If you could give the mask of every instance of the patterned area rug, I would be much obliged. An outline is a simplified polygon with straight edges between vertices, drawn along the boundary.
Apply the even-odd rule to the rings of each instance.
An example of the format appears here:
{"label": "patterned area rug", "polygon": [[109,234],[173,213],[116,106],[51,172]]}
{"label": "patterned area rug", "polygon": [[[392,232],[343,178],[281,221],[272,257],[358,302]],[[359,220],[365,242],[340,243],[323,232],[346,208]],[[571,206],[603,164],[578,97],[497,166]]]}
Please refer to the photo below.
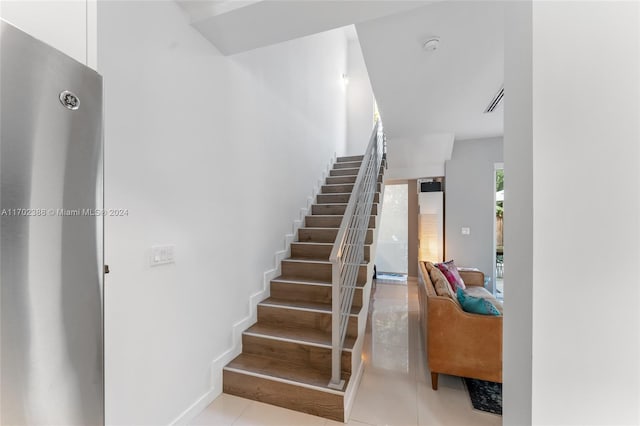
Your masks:
{"label": "patterned area rug", "polygon": [[502,384],[486,381],[468,378],[464,378],[465,383],[472,403],[474,408],[482,411],[502,415]]}

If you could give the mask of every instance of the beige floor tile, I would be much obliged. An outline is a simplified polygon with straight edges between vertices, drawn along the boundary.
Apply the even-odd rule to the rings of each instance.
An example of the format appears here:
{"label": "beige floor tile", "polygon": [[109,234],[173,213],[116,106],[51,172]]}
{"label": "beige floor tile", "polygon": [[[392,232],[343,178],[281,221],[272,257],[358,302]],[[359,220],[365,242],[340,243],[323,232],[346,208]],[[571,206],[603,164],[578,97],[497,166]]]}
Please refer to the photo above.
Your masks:
{"label": "beige floor tile", "polygon": [[418,384],[417,400],[418,404],[418,424],[426,426],[501,426],[503,417],[473,409],[470,401],[461,379],[450,376],[441,375],[438,391],[433,391],[430,385]]}
{"label": "beige floor tile", "polygon": [[328,421],[325,424],[325,426],[374,426],[376,425],[371,425],[367,423],[363,423],[355,420],[351,420],[347,423],[338,422],[330,420],[326,420]]}
{"label": "beige floor tile", "polygon": [[324,426],[326,419],[275,406],[254,401],[242,414],[232,426]]}
{"label": "beige floor tile", "polygon": [[253,401],[231,395],[222,394],[217,398],[190,423],[191,426],[218,425],[223,426],[232,425],[249,406]]}
{"label": "beige floor tile", "polygon": [[400,425],[404,426],[417,425],[416,389],[417,385],[413,377],[408,374],[399,374],[393,371],[371,368],[363,376],[361,384],[352,409],[350,419],[374,425]]}

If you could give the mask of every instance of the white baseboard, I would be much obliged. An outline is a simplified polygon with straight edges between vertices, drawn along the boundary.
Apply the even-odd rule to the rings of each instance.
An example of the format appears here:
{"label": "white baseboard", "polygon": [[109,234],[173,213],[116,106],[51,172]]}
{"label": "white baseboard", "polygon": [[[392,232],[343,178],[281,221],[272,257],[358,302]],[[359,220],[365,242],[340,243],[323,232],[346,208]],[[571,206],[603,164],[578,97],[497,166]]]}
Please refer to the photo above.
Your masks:
{"label": "white baseboard", "polygon": [[364,363],[365,362],[361,361],[355,375],[350,379],[348,387],[345,393],[344,406],[344,423],[347,423],[349,420],[351,412],[355,399],[357,393],[356,391],[359,387],[362,377],[364,369]]}
{"label": "white baseboard", "polygon": [[242,352],[242,333],[257,321],[257,305],[263,300],[270,296],[270,281],[281,274],[281,261],[290,256],[290,244],[297,240],[298,229],[304,225],[305,217],[309,212],[336,159],[336,153],[334,152],[320,179],[319,178],[306,202],[305,207],[301,208],[297,218],[293,220],[292,232],[284,236],[285,249],[275,253],[274,257],[275,267],[263,273],[263,284],[261,289],[250,296],[249,305],[249,315],[232,325],[232,343],[230,348],[225,351],[211,362],[210,373],[210,389],[173,421],[170,425],[183,425],[188,423],[192,420],[217,397],[222,393],[222,370],[227,364]]}
{"label": "white baseboard", "polygon": [[191,421],[195,419],[200,412],[201,412],[212,402],[220,395],[222,389],[211,389],[203,395],[175,419],[170,423],[171,426],[188,425]]}

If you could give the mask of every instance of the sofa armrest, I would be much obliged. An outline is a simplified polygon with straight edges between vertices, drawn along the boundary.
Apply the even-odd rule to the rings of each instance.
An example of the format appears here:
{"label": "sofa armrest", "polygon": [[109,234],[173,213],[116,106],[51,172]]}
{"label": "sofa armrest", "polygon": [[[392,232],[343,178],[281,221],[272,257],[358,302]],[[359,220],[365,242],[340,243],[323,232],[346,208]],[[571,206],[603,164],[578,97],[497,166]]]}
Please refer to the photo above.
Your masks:
{"label": "sofa armrest", "polygon": [[465,377],[471,377],[498,382],[502,382],[502,333],[503,317],[474,314],[465,312],[451,300],[445,297],[432,296],[427,298],[427,352],[429,367],[432,372],[448,374]]}
{"label": "sofa armrest", "polygon": [[479,271],[458,271],[466,286],[484,286],[484,273]]}

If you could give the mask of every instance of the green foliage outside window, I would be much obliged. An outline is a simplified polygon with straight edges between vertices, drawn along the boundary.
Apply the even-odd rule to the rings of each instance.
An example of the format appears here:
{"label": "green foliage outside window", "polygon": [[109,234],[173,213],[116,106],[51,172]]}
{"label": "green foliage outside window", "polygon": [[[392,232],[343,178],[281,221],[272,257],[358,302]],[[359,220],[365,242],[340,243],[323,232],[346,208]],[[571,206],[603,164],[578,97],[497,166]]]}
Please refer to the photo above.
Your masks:
{"label": "green foliage outside window", "polygon": [[[496,192],[504,190],[504,170],[499,168],[496,172]],[[503,205],[503,201],[496,201],[496,217],[503,217],[504,209]]]}

